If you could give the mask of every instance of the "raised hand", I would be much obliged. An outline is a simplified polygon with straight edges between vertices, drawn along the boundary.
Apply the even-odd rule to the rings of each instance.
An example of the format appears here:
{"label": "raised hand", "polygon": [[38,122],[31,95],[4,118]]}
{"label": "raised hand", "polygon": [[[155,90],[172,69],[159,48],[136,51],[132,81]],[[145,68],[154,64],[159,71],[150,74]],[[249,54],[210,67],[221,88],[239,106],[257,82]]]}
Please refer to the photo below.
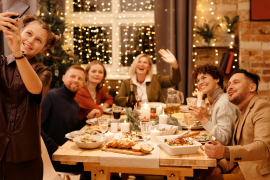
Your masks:
{"label": "raised hand", "polygon": [[167,49],[168,50],[161,49],[160,48],[159,53],[164,61],[170,64],[171,64],[174,69],[178,69],[178,64],[176,59],[174,55]]}
{"label": "raised hand", "polygon": [[13,32],[9,29],[6,28],[2,31],[7,35],[5,36],[8,40],[8,45],[9,47],[12,51],[15,57],[17,57],[22,56],[22,52],[20,48],[21,42],[20,26],[20,19],[19,17],[17,21],[15,21],[14,25],[8,26],[15,32]]}
{"label": "raised hand", "polygon": [[17,21],[13,19],[8,17],[9,16],[17,16],[20,14],[13,12],[6,12],[4,13],[0,13],[0,30],[9,29],[6,27],[13,28],[11,27],[15,25],[10,24],[12,23],[15,24],[16,22]]}

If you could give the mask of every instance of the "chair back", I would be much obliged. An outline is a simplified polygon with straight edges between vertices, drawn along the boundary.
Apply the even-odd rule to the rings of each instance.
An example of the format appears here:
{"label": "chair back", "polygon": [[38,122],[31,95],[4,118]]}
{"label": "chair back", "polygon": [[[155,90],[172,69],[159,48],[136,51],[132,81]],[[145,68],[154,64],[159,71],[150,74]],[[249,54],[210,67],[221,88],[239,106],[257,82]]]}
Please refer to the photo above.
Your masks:
{"label": "chair back", "polygon": [[43,180],[63,180],[63,178],[61,178],[55,170],[51,162],[51,160],[49,156],[48,152],[42,137],[40,137],[41,139],[41,148],[42,152],[43,168]]}

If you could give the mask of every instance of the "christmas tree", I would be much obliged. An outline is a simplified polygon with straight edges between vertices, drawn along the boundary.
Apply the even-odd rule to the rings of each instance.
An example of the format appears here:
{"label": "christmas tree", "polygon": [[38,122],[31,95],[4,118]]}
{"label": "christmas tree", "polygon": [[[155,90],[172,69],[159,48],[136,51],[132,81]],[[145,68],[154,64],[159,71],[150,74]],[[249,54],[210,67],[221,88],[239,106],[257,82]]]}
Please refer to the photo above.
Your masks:
{"label": "christmas tree", "polygon": [[39,5],[39,9],[37,14],[37,18],[42,20],[48,24],[54,34],[59,35],[61,39],[59,43],[52,49],[47,49],[44,53],[40,53],[37,57],[40,63],[51,68],[53,76],[52,77],[52,81],[50,85],[50,89],[57,88],[61,87],[63,83],[62,80],[62,75],[64,75],[68,67],[74,64],[80,64],[79,58],[72,52],[64,44],[65,39],[63,34],[64,34],[66,27],[65,21],[63,15],[60,4],[54,0],[43,0]]}

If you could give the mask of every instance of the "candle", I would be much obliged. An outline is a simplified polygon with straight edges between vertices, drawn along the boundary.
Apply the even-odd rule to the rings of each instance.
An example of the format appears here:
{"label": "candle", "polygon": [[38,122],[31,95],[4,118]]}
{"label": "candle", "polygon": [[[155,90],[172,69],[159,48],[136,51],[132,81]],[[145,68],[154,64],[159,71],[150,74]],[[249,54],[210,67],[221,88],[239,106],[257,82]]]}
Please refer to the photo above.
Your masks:
{"label": "candle", "polygon": [[124,123],[121,123],[121,132],[129,132],[130,130],[130,124],[125,122],[127,121],[125,119]]}
{"label": "candle", "polygon": [[150,119],[150,107],[147,106],[146,101],[144,107],[141,107],[141,117],[144,118],[144,117],[148,119]]}
{"label": "candle", "polygon": [[115,133],[118,132],[118,123],[111,123],[111,132]]}
{"label": "candle", "polygon": [[164,114],[164,112],[163,110],[163,114],[159,115],[159,124],[167,124],[167,119],[168,121],[167,117],[168,119],[167,115]]}
{"label": "candle", "polygon": [[161,104],[159,108],[158,106],[156,109],[156,114],[159,115],[162,113],[162,109]]}
{"label": "candle", "polygon": [[106,143],[111,141],[114,140],[114,134],[109,131],[108,132],[104,134],[104,135],[106,139]]}
{"label": "candle", "polygon": [[157,131],[155,127],[155,130],[151,130],[150,135],[150,141],[153,142],[157,142],[156,136],[160,136],[160,132],[158,129]]}

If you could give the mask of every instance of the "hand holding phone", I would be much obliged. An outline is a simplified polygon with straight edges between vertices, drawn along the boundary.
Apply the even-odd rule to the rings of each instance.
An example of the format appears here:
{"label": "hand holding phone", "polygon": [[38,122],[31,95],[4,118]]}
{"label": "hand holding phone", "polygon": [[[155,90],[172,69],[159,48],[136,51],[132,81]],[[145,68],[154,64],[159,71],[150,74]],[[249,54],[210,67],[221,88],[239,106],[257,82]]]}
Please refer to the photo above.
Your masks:
{"label": "hand holding phone", "polygon": [[12,25],[13,24],[17,23],[15,22],[17,21],[9,17],[12,16],[19,16],[19,14],[14,12],[7,12],[3,13],[0,13],[0,30],[8,29],[6,28],[9,27],[9,29]]}
{"label": "hand holding phone", "polygon": [[[15,20],[15,22],[17,21],[16,20],[22,16],[30,7],[29,5],[24,2],[20,0],[17,0],[11,7],[8,11],[9,12],[13,12],[17,13],[16,15],[14,14],[7,16],[10,18]],[[8,25],[5,27],[10,29],[13,26],[8,26]],[[14,25],[15,23],[13,22],[14,23],[10,22]]]}

